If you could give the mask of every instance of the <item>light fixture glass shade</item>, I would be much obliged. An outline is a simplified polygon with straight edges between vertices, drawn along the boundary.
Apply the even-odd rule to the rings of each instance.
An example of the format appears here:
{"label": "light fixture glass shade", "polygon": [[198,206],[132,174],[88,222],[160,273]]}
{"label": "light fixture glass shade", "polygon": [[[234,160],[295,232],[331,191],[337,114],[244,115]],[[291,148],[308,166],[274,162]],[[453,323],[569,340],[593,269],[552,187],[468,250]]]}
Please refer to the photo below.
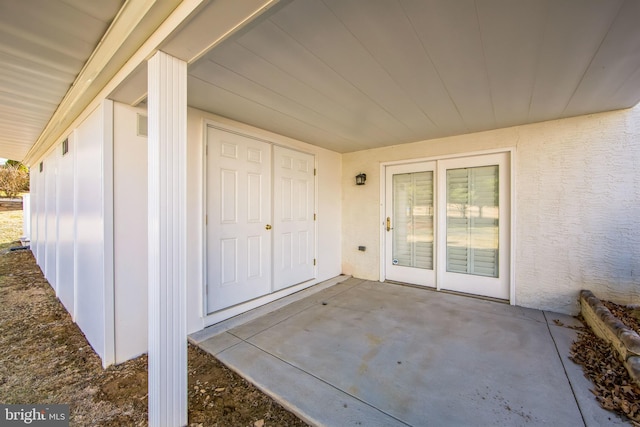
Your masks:
{"label": "light fixture glass shade", "polygon": [[366,180],[366,174],[362,173],[360,173],[355,177],[356,181],[356,185],[364,185]]}

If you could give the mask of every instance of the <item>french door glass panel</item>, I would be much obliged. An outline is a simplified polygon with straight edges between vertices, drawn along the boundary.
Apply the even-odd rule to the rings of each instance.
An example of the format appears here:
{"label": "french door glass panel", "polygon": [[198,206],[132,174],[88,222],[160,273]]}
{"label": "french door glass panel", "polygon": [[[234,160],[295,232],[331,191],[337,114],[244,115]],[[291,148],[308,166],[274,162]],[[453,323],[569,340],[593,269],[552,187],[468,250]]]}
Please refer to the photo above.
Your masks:
{"label": "french door glass panel", "polygon": [[434,194],[435,162],[422,162],[412,164],[388,166],[386,170],[386,182],[385,195],[386,217],[385,228],[387,236],[385,250],[385,278],[390,280],[426,286],[435,286],[434,260]]}
{"label": "french door glass panel", "polygon": [[393,252],[393,261],[394,265],[426,269],[433,269],[433,171],[399,174],[393,175],[393,207],[394,215]]}
{"label": "french door glass panel", "polygon": [[439,230],[436,247],[437,269],[438,288],[502,299],[509,299],[510,291],[510,257],[510,169],[508,152],[438,161],[437,180],[437,230]]}
{"label": "french door glass panel", "polygon": [[458,273],[498,278],[499,239],[499,169],[497,165],[480,167],[452,169],[446,171],[447,189],[447,250],[446,261],[447,271]]}

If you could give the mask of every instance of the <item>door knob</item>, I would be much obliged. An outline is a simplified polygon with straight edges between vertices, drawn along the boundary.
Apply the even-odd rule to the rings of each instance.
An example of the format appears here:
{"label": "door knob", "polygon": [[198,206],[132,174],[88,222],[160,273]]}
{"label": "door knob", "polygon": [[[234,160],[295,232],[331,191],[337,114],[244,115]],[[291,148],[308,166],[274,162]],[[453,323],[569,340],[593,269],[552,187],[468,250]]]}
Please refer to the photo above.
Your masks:
{"label": "door knob", "polygon": [[268,223],[265,227],[266,230],[271,230],[272,228],[273,227],[269,224]]}

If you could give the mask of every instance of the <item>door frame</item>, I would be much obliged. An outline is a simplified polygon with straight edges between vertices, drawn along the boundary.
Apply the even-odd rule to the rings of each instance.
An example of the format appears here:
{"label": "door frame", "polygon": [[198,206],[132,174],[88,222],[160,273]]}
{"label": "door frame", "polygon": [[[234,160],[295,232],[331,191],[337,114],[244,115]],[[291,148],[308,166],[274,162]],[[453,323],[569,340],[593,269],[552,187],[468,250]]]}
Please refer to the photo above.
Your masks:
{"label": "door frame", "polygon": [[[314,169],[318,171],[318,155],[294,145],[289,145],[274,138],[266,137],[262,134],[250,129],[245,129],[237,125],[226,123],[212,119],[205,118],[202,122],[201,133],[199,140],[201,157],[199,166],[202,168],[201,179],[202,188],[200,194],[201,242],[200,246],[201,260],[199,304],[204,328],[248,311],[305,289],[320,282],[318,279],[319,263],[314,264],[314,278],[310,280],[281,289],[260,297],[210,313],[207,312],[207,279],[208,275],[207,258],[208,254],[207,229],[207,198],[208,190],[207,181],[209,172],[207,166],[207,129],[211,127],[223,131],[228,132],[270,144],[272,146],[280,146],[292,150],[312,155],[314,159]],[[318,245],[318,219],[314,223],[314,258],[318,259],[319,250]],[[319,180],[316,173],[314,177],[314,206],[317,213],[318,207]],[[273,282],[273,270],[270,278]]]}
{"label": "door frame", "polygon": [[[439,167],[438,161],[465,158],[495,154],[506,154],[509,162],[510,189],[509,194],[509,244],[509,305],[516,305],[516,293],[515,268],[516,255],[515,251],[516,243],[516,209],[515,196],[516,192],[515,159],[516,147],[507,147],[499,149],[485,150],[437,156],[414,158],[380,163],[380,189],[379,198],[380,202],[379,221],[380,250],[379,265],[379,281],[384,283],[386,275],[386,267],[385,262],[387,233],[385,228],[386,222],[386,168],[389,166],[409,164],[424,162],[436,162],[436,175]],[[435,290],[442,291],[440,280],[441,276],[436,270],[436,277]],[[439,215],[437,207],[434,211],[434,223],[439,225]],[[438,185],[434,190],[434,200],[438,200]],[[437,239],[438,230],[434,228],[434,238]],[[439,254],[435,254],[436,259]]]}

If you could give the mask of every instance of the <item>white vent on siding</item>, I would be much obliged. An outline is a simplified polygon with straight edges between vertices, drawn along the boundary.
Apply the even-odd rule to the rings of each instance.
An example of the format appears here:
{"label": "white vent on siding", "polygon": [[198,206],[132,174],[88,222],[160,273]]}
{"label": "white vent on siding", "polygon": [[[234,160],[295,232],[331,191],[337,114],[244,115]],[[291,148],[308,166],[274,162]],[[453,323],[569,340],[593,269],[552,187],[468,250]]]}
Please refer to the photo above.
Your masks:
{"label": "white vent on siding", "polygon": [[148,117],[144,115],[138,114],[137,115],[137,135],[140,136],[148,136]]}

